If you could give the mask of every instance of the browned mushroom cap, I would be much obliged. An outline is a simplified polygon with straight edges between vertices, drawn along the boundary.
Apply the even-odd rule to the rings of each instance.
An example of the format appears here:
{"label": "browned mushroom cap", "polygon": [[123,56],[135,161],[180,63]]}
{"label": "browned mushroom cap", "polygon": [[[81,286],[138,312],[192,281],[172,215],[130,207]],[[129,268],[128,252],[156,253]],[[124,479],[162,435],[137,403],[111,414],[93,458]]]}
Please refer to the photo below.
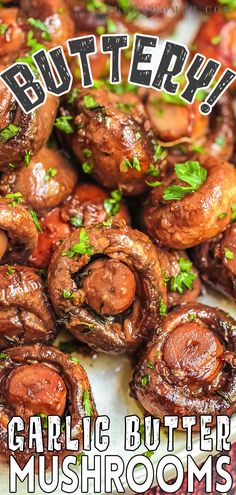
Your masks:
{"label": "browned mushroom cap", "polygon": [[[176,172],[170,173],[163,182],[163,186],[155,187],[150,195],[144,207],[144,219],[145,225],[150,236],[165,246],[180,249],[191,247],[211,238],[223,231],[230,221],[231,206],[235,199],[236,189],[236,173],[234,167],[230,164],[221,160],[216,157],[208,157],[204,163],[204,170],[205,180],[199,182],[200,184],[195,192],[191,192],[191,186],[183,180],[177,179]],[[172,186],[179,188],[181,194],[183,190],[184,197],[178,200],[166,199],[162,196],[172,198]],[[219,222],[218,217],[222,212],[226,212],[226,216]],[[183,167],[188,169],[188,163],[199,163],[197,162],[186,162]],[[189,194],[185,194],[186,187],[190,187]],[[193,177],[192,173],[186,178]],[[196,166],[199,171],[199,164]],[[171,192],[167,194],[167,189]]]}
{"label": "browned mushroom cap", "polygon": [[111,189],[121,189],[126,195],[135,195],[144,191],[147,187],[146,183],[148,170],[153,160],[153,146],[151,142],[152,134],[149,123],[142,102],[133,94],[123,94],[122,97],[110,92],[106,88],[94,89],[80,91],[69,113],[75,112],[74,120],[75,132],[68,135],[69,142],[82,163],[87,162],[90,166],[92,175],[102,185]]}
{"label": "browned mushroom cap", "polygon": [[[110,216],[108,213],[110,209],[110,203],[112,206],[112,197],[100,186],[88,183],[78,184],[73,193],[62,208],[61,216],[64,221],[68,221],[73,227],[73,223],[77,227],[82,225],[87,226],[96,223],[100,223],[107,220]],[[118,220],[125,220],[127,224],[131,223],[130,215],[124,201],[116,202],[116,208],[117,210],[113,217]],[[113,213],[111,206],[111,214]]]}
{"label": "browned mushroom cap", "polygon": [[44,22],[49,34],[49,40],[42,36],[42,32],[39,28],[34,31],[37,39],[43,38],[41,40],[47,47],[51,47],[59,45],[64,45],[66,48],[66,40],[72,38],[75,30],[74,23],[68,8],[67,1],[63,0],[20,0],[21,7],[26,15],[40,20]]}
{"label": "browned mushroom cap", "polygon": [[186,303],[195,302],[201,291],[201,285],[197,270],[192,264],[185,251],[170,250],[158,248],[158,254],[163,274],[167,289],[168,305],[168,309],[169,309],[178,304],[182,304]]}
{"label": "browned mushroom cap", "polygon": [[[31,152],[32,155],[36,154],[47,140],[51,132],[53,124],[56,115],[59,99],[52,94],[48,94],[46,101],[43,105],[30,113],[26,114],[20,107],[14,98],[12,94],[6,87],[2,81],[0,81],[0,170],[5,170],[10,162],[13,165],[19,165],[21,161],[25,158],[26,152]],[[4,69],[4,67],[0,67],[0,71]]]}
{"label": "browned mushroom cap", "polygon": [[148,412],[162,419],[166,415],[191,415],[212,414],[214,423],[216,414],[233,414],[236,410],[236,373],[232,363],[236,356],[236,323],[229,315],[218,309],[199,304],[189,304],[175,308],[162,322],[157,325],[156,332],[138,366],[131,384],[131,392]]}
{"label": "browned mushroom cap", "polygon": [[[201,115],[199,111],[199,101],[194,102],[192,105],[187,105],[177,97],[172,100],[170,96],[163,93],[157,93],[153,91],[142,90],[138,92],[145,102],[145,106],[157,142],[167,148],[175,147],[181,144],[182,149],[187,156],[196,156],[200,153],[201,160],[204,160],[209,155],[217,156],[225,160],[230,160],[232,156],[234,143],[234,115],[231,94],[224,94],[216,104],[210,117]],[[173,148],[172,153],[176,150]]]}
{"label": "browned mushroom cap", "polygon": [[14,194],[7,198],[0,198],[0,263],[21,263],[27,260],[36,246],[37,242],[37,231],[33,221],[28,211],[21,205],[17,203],[19,196]]}
{"label": "browned mushroom cap", "polygon": [[31,159],[28,166],[23,166],[18,170],[10,169],[3,174],[0,181],[0,193],[4,194],[20,192],[23,195],[25,204],[35,210],[38,215],[42,216],[52,209],[56,207],[61,203],[72,193],[77,181],[77,174],[75,170],[68,160],[56,149],[50,149],[45,146]]}
{"label": "browned mushroom cap", "polygon": [[[12,454],[7,447],[7,426],[12,416],[20,415],[26,423],[25,436],[27,436],[29,416],[40,415],[45,418],[48,414],[60,416],[63,424],[64,418],[70,415],[72,419],[72,439],[79,439],[80,449],[82,449],[83,432],[82,427],[82,417],[91,416],[92,424],[97,414],[88,378],[84,370],[75,360],[71,360],[69,355],[64,354],[54,347],[48,347],[38,344],[34,345],[8,349],[1,358],[0,378],[1,382],[0,399],[0,439],[1,456],[5,461]],[[25,448],[23,452],[18,451],[14,453],[18,463],[23,466],[32,454],[32,449]],[[47,450],[47,428],[43,430],[44,452],[47,467],[50,467],[50,459],[54,453]],[[65,433],[62,431],[59,439],[62,445],[62,450],[57,453],[61,461],[69,453],[65,447]]]}
{"label": "browned mushroom cap", "polygon": [[0,347],[1,349],[14,345],[30,344],[36,342],[48,342],[54,338],[57,330],[55,321],[50,304],[45,293],[45,286],[39,275],[31,268],[13,265],[9,266],[0,266]]}
{"label": "browned mushroom cap", "polygon": [[[214,238],[201,244],[193,249],[191,254],[195,264],[199,270],[201,276],[204,281],[209,283],[219,290],[235,300],[236,300],[236,221],[227,227],[225,231]],[[220,217],[218,221],[220,222],[222,217]],[[224,211],[221,215],[224,216]]]}
{"label": "browned mushroom cap", "polygon": [[109,227],[89,227],[78,230],[71,234],[57,250],[54,254],[49,268],[48,285],[51,299],[58,316],[64,320],[66,328],[70,331],[80,340],[85,342],[93,348],[100,351],[118,353],[135,350],[149,336],[157,317],[165,309],[166,299],[166,292],[156,251],[149,238],[142,233],[120,224]]}

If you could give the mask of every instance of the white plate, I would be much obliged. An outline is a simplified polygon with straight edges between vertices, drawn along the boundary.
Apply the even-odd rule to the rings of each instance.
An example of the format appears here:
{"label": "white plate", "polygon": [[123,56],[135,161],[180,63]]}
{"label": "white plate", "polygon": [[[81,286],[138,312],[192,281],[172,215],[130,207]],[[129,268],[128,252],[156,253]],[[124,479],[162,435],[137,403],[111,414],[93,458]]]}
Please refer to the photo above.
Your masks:
{"label": "white plate", "polygon": [[[111,444],[105,455],[119,455],[124,461],[125,465],[132,456],[147,450],[142,446],[135,454],[124,451],[124,420],[125,416],[136,414],[142,419],[144,413],[135,400],[129,397],[129,383],[132,377],[133,371],[133,366],[130,358],[126,356],[111,356],[100,354],[94,354],[93,357],[78,354],[78,358],[87,372],[93,391],[99,415],[108,415],[111,421],[110,436]],[[198,16],[187,10],[184,20],[180,22],[174,36],[172,38],[188,45],[194,37],[199,25],[200,20]],[[224,297],[207,289],[208,292],[199,298],[199,301],[212,306],[218,306],[229,313],[236,318],[236,306]],[[178,456],[186,467],[185,433],[178,432],[175,436],[175,450],[173,454]],[[208,457],[209,452],[201,452],[199,448],[199,435],[195,434],[192,455],[198,464],[202,462]],[[162,431],[161,438],[161,444],[154,456],[152,458],[152,462],[156,464],[158,460],[168,453],[166,447],[166,442],[167,438],[164,431]],[[8,470],[5,466],[1,466],[0,479],[1,493],[9,495],[8,480]],[[141,467],[137,472],[136,477],[136,481],[140,483],[145,479],[145,472]],[[232,431],[231,442],[236,442],[236,416],[232,420]],[[175,476],[175,470],[167,467],[165,471],[166,481]],[[26,485],[19,483],[17,493],[20,495],[26,495],[27,492]],[[125,493],[130,494],[131,492],[126,483],[124,481]],[[94,454],[98,454],[97,450],[92,452],[88,455],[92,458]],[[36,489],[36,495],[44,494],[41,490]],[[60,495],[64,492],[60,490],[55,492],[55,495]],[[87,495],[94,495],[93,488]],[[75,493],[79,494],[80,490]]]}

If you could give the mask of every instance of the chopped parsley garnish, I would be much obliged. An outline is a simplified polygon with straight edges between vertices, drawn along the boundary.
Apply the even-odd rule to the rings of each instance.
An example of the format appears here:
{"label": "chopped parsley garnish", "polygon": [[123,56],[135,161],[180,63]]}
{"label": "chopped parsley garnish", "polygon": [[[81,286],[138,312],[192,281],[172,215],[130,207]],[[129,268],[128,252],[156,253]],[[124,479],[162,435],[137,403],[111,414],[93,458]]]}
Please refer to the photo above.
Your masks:
{"label": "chopped parsley garnish", "polygon": [[167,152],[163,147],[158,144],[154,144],[154,152],[153,159],[155,163],[158,161],[162,160],[167,156]]}
{"label": "chopped parsley garnish", "polygon": [[145,181],[148,186],[152,187],[156,187],[162,185],[162,182],[158,181],[149,181],[147,180]]}
{"label": "chopped parsley garnish", "polygon": [[79,88],[73,88],[68,95],[67,100],[67,101],[69,104],[73,104],[79,92]]}
{"label": "chopped parsley garnish", "polygon": [[34,34],[32,30],[30,30],[27,35],[27,42],[26,44],[29,49],[30,47],[30,51],[28,53],[25,57],[20,57],[15,61],[17,62],[21,62],[26,63],[30,66],[34,73],[38,74],[37,68],[36,68],[33,57],[31,56],[34,54],[38,51],[42,49],[46,49],[46,46],[38,42],[36,38],[34,38]]}
{"label": "chopped parsley garnish", "polygon": [[27,167],[29,166],[31,158],[32,152],[31,150],[27,150],[26,149],[24,158],[25,166]]}
{"label": "chopped parsley garnish", "polygon": [[46,414],[42,413],[39,413],[35,415],[38,416],[41,418],[42,422],[42,427],[43,429],[47,429],[48,425],[48,416]]}
{"label": "chopped parsley garnish", "polygon": [[12,275],[15,271],[12,267],[8,266],[6,272],[7,275]]}
{"label": "chopped parsley garnish", "polygon": [[84,452],[80,452],[82,453],[79,453],[76,457],[77,460],[76,465],[79,466],[80,466],[82,461],[82,457],[85,455]]}
{"label": "chopped parsley garnish", "polygon": [[196,152],[197,153],[202,154],[206,153],[206,151],[201,145],[193,144],[192,147],[192,151]]}
{"label": "chopped parsley garnish", "polygon": [[154,177],[158,176],[160,172],[160,168],[155,166],[155,165],[151,163],[146,173],[148,175],[150,175]]}
{"label": "chopped parsley garnish", "polygon": [[7,25],[5,23],[1,23],[0,26],[0,35],[4,35],[7,29]]}
{"label": "chopped parsley garnish", "polygon": [[133,157],[132,162],[131,164],[130,160],[126,159],[123,161],[122,165],[125,169],[132,168],[138,170],[136,171],[141,171],[141,166],[138,158],[137,157]]}
{"label": "chopped parsley garnish", "polygon": [[112,219],[111,218],[107,220],[102,222],[101,225],[104,227],[108,227],[109,229],[112,225]]}
{"label": "chopped parsley garnish", "polygon": [[148,373],[147,375],[143,375],[141,378],[141,384],[142,386],[146,386],[149,382],[151,377],[150,376]]}
{"label": "chopped parsley garnish", "polygon": [[219,221],[220,220],[226,217],[227,216],[227,212],[222,212],[218,217]]}
{"label": "chopped parsley garnish", "polygon": [[74,131],[74,129],[70,122],[72,120],[72,116],[68,115],[64,115],[64,116],[57,117],[55,121],[54,126],[58,129],[67,134],[72,134]]}
{"label": "chopped parsley garnish", "polygon": [[160,316],[166,316],[167,312],[167,307],[162,298],[160,300],[159,308],[159,312]]}
{"label": "chopped parsley garnish", "polygon": [[23,198],[22,193],[18,192],[14,193],[10,193],[5,196],[8,199],[12,199],[12,201],[10,203],[11,206],[16,206],[17,204],[21,204],[23,200]]}
{"label": "chopped parsley garnish", "polygon": [[86,10],[89,12],[99,11],[99,13],[104,14],[107,12],[107,7],[104,3],[103,1],[99,0],[87,0],[86,5]]}
{"label": "chopped parsley garnish", "polygon": [[78,217],[74,216],[75,217],[71,217],[69,221],[72,226],[77,227],[81,227],[83,222],[83,221],[82,217]]}
{"label": "chopped parsley garnish", "polygon": [[69,360],[74,363],[76,364],[80,364],[80,363],[79,359],[75,356],[70,356]]}
{"label": "chopped parsley garnish", "polygon": [[118,5],[125,15],[125,19],[127,22],[131,22],[134,20],[135,20],[139,13],[138,12],[137,8],[132,4],[131,0],[118,0]]}
{"label": "chopped parsley garnish", "polygon": [[195,320],[197,316],[196,313],[190,313],[188,316],[188,320],[190,321],[194,321]]}
{"label": "chopped parsley garnish", "polygon": [[56,168],[50,167],[46,169],[46,173],[44,177],[44,182],[49,182],[51,178],[53,178],[57,175],[58,171]]}
{"label": "chopped parsley garnish", "polygon": [[68,251],[62,253],[62,256],[66,256],[72,259],[75,255],[80,254],[86,254],[90,255],[94,254],[94,252],[93,248],[89,243],[89,239],[85,229],[83,227],[80,232],[80,238],[79,242],[71,246]]}
{"label": "chopped parsley garnish", "polygon": [[75,292],[71,292],[66,289],[64,289],[63,292],[63,297],[68,300],[69,300],[73,299],[76,295],[76,293]]}
{"label": "chopped parsley garnish", "polygon": [[108,33],[112,34],[117,32],[117,23],[112,20],[111,18],[107,18],[106,22],[107,30]]}
{"label": "chopped parsley garnish", "polygon": [[192,287],[193,282],[196,278],[196,276],[192,270],[192,265],[191,261],[186,259],[182,257],[179,258],[179,263],[180,271],[178,275],[170,278],[170,290],[173,292],[178,292],[182,295],[187,289],[191,289]]}
{"label": "chopped parsley garnish", "polygon": [[28,18],[28,24],[29,24],[33,27],[42,31],[42,35],[41,35],[43,39],[48,40],[48,41],[51,40],[51,36],[49,33],[48,28],[45,23],[40,20],[41,19]]}
{"label": "chopped parsley garnish", "polygon": [[106,30],[105,26],[101,26],[103,25],[99,26],[96,28],[96,33],[99,35],[101,35],[105,33],[106,31]]}
{"label": "chopped parsley garnish", "polygon": [[134,108],[134,104],[125,103],[121,102],[117,102],[115,106],[116,106],[116,108],[124,112],[129,112]]}
{"label": "chopped parsley garnish", "polygon": [[89,109],[90,110],[94,110],[103,108],[103,106],[98,103],[92,95],[85,95],[84,98],[84,103],[85,107]]}
{"label": "chopped parsley garnish", "polygon": [[217,35],[217,36],[212,37],[211,40],[211,44],[214,45],[218,45],[221,41],[221,37]]}
{"label": "chopped parsley garnish", "polygon": [[19,127],[13,124],[10,124],[2,130],[0,132],[0,139],[4,142],[6,142],[11,139],[17,135],[19,131]]}
{"label": "chopped parsley garnish", "polygon": [[0,360],[4,360],[8,358],[8,355],[4,352],[0,352]]}
{"label": "chopped parsley garnish", "polygon": [[234,253],[230,250],[228,248],[224,248],[224,255],[225,259],[229,260],[233,260],[234,258]]}
{"label": "chopped parsley garnish", "polygon": [[93,164],[92,163],[84,162],[82,165],[82,169],[84,173],[89,174],[91,173],[93,168]]}
{"label": "chopped parsley garnish", "polygon": [[30,209],[28,211],[32,219],[37,230],[37,231],[42,233],[43,231],[38,218],[36,212]]}
{"label": "chopped parsley garnish", "polygon": [[86,148],[82,151],[83,155],[84,156],[86,157],[84,158],[91,158],[92,154],[92,151],[90,149]]}
{"label": "chopped parsley garnish", "polygon": [[90,394],[89,390],[85,390],[83,396],[83,404],[85,411],[85,415],[88,416],[92,416],[93,412],[93,409],[90,398]]}
{"label": "chopped parsley garnish", "polygon": [[215,144],[220,147],[224,147],[225,145],[225,136],[223,135],[218,136],[215,140]]}
{"label": "chopped parsley garnish", "polygon": [[180,200],[187,195],[197,191],[200,187],[202,183],[206,180],[207,176],[207,170],[200,165],[198,161],[187,161],[184,163],[175,165],[175,171],[176,175],[181,181],[186,182],[190,186],[185,186],[177,185],[169,186],[165,189],[163,197],[164,200]]}
{"label": "chopped parsley garnish", "polygon": [[147,361],[146,367],[152,369],[154,368],[154,366],[152,362],[150,360],[148,363]]}
{"label": "chopped parsley garnish", "polygon": [[236,203],[235,203],[231,205],[231,222],[235,221],[236,219]]}
{"label": "chopped parsley garnish", "polygon": [[227,6],[231,9],[229,10],[236,10],[236,0],[218,0],[218,2],[220,5]]}
{"label": "chopped parsley garnish", "polygon": [[142,136],[140,132],[138,130],[135,134],[135,138],[137,141],[141,139]]}
{"label": "chopped parsley garnish", "polygon": [[105,210],[108,216],[113,216],[118,212],[120,208],[120,204],[122,197],[122,191],[120,190],[115,190],[110,192],[111,197],[110,198],[106,198],[103,203],[104,210]]}
{"label": "chopped parsley garnish", "polygon": [[108,81],[104,81],[104,82],[110,91],[118,95],[122,95],[125,93],[132,93],[136,94],[138,90],[138,87],[126,81],[124,81],[118,84],[112,84]]}

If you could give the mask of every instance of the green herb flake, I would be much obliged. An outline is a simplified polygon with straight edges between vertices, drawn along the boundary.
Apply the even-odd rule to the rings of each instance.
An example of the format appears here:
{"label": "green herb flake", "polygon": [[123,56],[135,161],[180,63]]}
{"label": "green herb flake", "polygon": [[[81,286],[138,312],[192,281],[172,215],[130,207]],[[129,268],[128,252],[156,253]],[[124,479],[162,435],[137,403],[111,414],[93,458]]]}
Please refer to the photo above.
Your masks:
{"label": "green herb flake", "polygon": [[112,20],[111,18],[107,18],[106,23],[107,27],[107,31],[109,34],[113,34],[117,32],[117,23]]}
{"label": "green herb flake", "polygon": [[75,356],[70,356],[69,360],[73,363],[79,365],[80,363],[79,359]]}
{"label": "green herb flake", "polygon": [[72,134],[74,131],[74,129],[70,122],[72,120],[72,116],[68,115],[64,115],[64,116],[57,117],[55,121],[54,126],[61,131],[66,133],[67,134]]}
{"label": "green herb flake", "polygon": [[101,26],[97,26],[96,31],[97,34],[100,35],[104,34],[106,31],[106,30],[105,26],[99,25]]}
{"label": "green herb flake", "polygon": [[221,37],[217,35],[218,36],[213,36],[211,39],[211,43],[212,45],[216,45],[220,44],[221,40]]}
{"label": "green herb flake", "polygon": [[39,413],[35,415],[38,416],[41,418],[42,422],[42,427],[44,430],[47,429],[48,425],[48,416],[46,414],[42,413]]}
{"label": "green herb flake", "polygon": [[77,462],[76,463],[77,466],[80,466],[82,461],[82,457],[85,455],[84,452],[80,452],[82,453],[79,453],[76,457]]}
{"label": "green herb flake", "polygon": [[91,173],[93,168],[93,164],[88,162],[84,162],[83,164],[82,162],[82,169],[85,174],[89,174]]}
{"label": "green herb flake", "polygon": [[67,98],[67,102],[70,104],[73,104],[75,101],[76,97],[77,97],[79,92],[79,88],[73,88],[69,93]]}
{"label": "green herb flake", "polygon": [[160,300],[159,308],[159,312],[160,316],[166,316],[167,312],[167,307],[162,298]]}
{"label": "green herb flake", "polygon": [[198,161],[187,161],[184,163],[175,165],[175,171],[176,175],[181,181],[186,182],[190,186],[185,186],[175,185],[167,187],[164,192],[163,199],[166,200],[180,200],[187,195],[197,191],[200,187],[202,183],[206,180],[207,176],[207,170],[200,165]]}
{"label": "green herb flake", "polygon": [[4,35],[5,34],[7,29],[7,25],[5,23],[1,23],[0,26],[0,35]]}
{"label": "green herb flake", "polygon": [[10,205],[14,207],[15,206],[22,203],[23,199],[22,193],[18,192],[14,193],[10,193],[5,196],[8,199],[12,199],[12,202],[11,200]]}
{"label": "green herb flake", "polygon": [[48,182],[57,175],[58,171],[56,168],[50,167],[46,169],[46,172],[44,178],[44,182]]}
{"label": "green herb flake", "polygon": [[8,358],[8,354],[7,354],[4,352],[0,352],[0,360],[4,360]]}
{"label": "green herb flake", "polygon": [[191,313],[188,315],[188,319],[190,322],[195,320],[197,317],[196,313]]}
{"label": "green herb flake", "polygon": [[91,95],[85,95],[84,98],[84,104],[87,109],[92,110],[98,109],[100,108],[104,108],[97,102],[96,102],[95,98]]}
{"label": "green herb flake", "polygon": [[45,23],[40,20],[41,19],[28,18],[28,24],[29,24],[36,29],[40,29],[38,30],[42,31],[42,38],[48,41],[51,40],[51,36]]}
{"label": "green herb flake", "polygon": [[187,289],[191,291],[193,282],[196,278],[195,274],[192,270],[192,265],[191,261],[186,259],[182,257],[180,257],[179,262],[180,271],[178,275],[174,277],[171,277],[170,282],[170,290],[173,292],[178,292],[182,295]]}
{"label": "green herb flake", "polygon": [[93,414],[93,409],[90,398],[90,394],[89,390],[85,390],[83,396],[83,404],[85,412],[85,416],[90,416],[90,418]]}
{"label": "green herb flake", "polygon": [[141,384],[142,386],[146,386],[149,382],[151,378],[149,374],[145,374],[147,375],[143,375],[141,378]]}
{"label": "green herb flake", "polygon": [[234,258],[234,253],[230,250],[228,248],[224,248],[224,255],[225,259],[229,260],[233,260]]}
{"label": "green herb flake", "polygon": [[12,267],[8,266],[6,272],[7,275],[12,275],[15,271]]}
{"label": "green herb flake", "polygon": [[218,216],[219,221],[220,220],[226,217],[227,216],[227,212],[223,212],[219,215]]}
{"label": "green herb flake", "polygon": [[158,181],[149,181],[147,180],[145,181],[148,186],[152,187],[156,187],[162,185],[162,182]]}
{"label": "green herb flake", "polygon": [[13,124],[10,124],[1,131],[0,132],[0,139],[4,142],[6,142],[13,138],[17,135],[19,131],[19,127]]}
{"label": "green herb flake", "polygon": [[130,168],[135,169],[138,171],[141,171],[141,166],[138,158],[134,156],[131,163],[128,159],[124,159],[122,166],[126,169]]}
{"label": "green herb flake", "polygon": [[158,161],[162,160],[167,157],[167,152],[163,147],[158,144],[154,144],[154,152],[153,159],[155,163]]}
{"label": "green herb flake", "polygon": [[215,144],[220,147],[221,147],[221,148],[225,146],[225,136],[222,135],[218,136],[215,140]]}
{"label": "green herb flake", "polygon": [[203,154],[207,152],[206,151],[201,145],[193,144],[191,149],[193,149],[191,150],[199,154]]}
{"label": "green herb flake", "polygon": [[32,152],[31,150],[26,150],[25,153],[24,158],[25,166],[28,167],[30,163]]}
{"label": "green herb flake", "polygon": [[231,222],[235,221],[236,219],[236,203],[235,203],[231,205]]}
{"label": "green herb flake", "polygon": [[146,367],[152,369],[154,368],[154,364],[150,361],[149,360],[146,364]]}
{"label": "green herb flake", "polygon": [[38,218],[36,212],[33,210],[29,209],[28,211],[31,217],[38,232],[43,233],[43,231]]}
{"label": "green herb flake", "polygon": [[165,92],[163,92],[161,96],[162,96],[162,99],[165,103],[170,104],[184,106],[188,105],[187,104],[187,102],[181,98],[180,94],[178,93],[174,94],[170,94]]}
{"label": "green herb flake", "polygon": [[79,242],[71,246],[68,251],[62,253],[62,256],[66,256],[70,258],[72,258],[78,254],[82,255],[83,254],[93,255],[94,253],[93,247],[89,244],[89,239],[85,229],[83,227],[80,232],[80,238]]}
{"label": "green herb flake", "polygon": [[92,154],[92,151],[90,149],[86,148],[82,151],[84,157],[87,158],[91,158]]}
{"label": "green herb flake", "polygon": [[71,292],[66,289],[64,289],[62,295],[63,293],[63,297],[68,300],[69,300],[73,299],[76,295],[76,293],[75,292]]}
{"label": "green herb flake", "polygon": [[149,166],[148,171],[147,169],[146,175],[150,175],[154,177],[157,177],[160,173],[160,168],[155,166],[155,165],[151,163]]}
{"label": "green herb flake", "polygon": [[83,218],[82,217],[78,217],[74,216],[72,217],[71,217],[69,221],[72,226],[77,227],[77,228],[82,226],[83,220]]}
{"label": "green herb flake", "polygon": [[120,190],[113,190],[115,191],[111,191],[110,195],[111,197],[110,198],[106,198],[103,203],[104,210],[105,210],[108,216],[114,216],[120,209],[120,203],[122,199],[122,191]]}

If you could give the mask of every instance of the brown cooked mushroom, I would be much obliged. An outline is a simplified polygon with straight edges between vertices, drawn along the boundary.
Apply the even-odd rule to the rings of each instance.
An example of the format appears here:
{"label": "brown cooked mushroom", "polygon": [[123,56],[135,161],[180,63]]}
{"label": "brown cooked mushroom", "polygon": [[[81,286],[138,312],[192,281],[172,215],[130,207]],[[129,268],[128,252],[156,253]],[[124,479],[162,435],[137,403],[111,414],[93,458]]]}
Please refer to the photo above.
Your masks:
{"label": "brown cooked mushroom", "polygon": [[52,310],[45,292],[45,286],[40,276],[32,268],[14,265],[12,266],[0,266],[0,348],[3,349],[12,345],[18,345],[42,342],[46,343],[54,338],[57,330],[56,323],[53,315]]}
{"label": "brown cooked mushroom", "polygon": [[[149,343],[139,363],[130,386],[132,394],[150,414],[162,419],[166,415],[193,415],[198,417],[203,414],[212,414],[214,424],[216,415],[223,414],[232,415],[236,410],[236,373],[235,369],[236,355],[236,322],[228,315],[219,309],[199,304],[188,304],[175,308],[162,322],[158,322],[155,335]],[[198,423],[196,429],[200,428]]]}
{"label": "brown cooked mushroom", "polygon": [[10,65],[12,61],[16,58],[24,46],[26,41],[26,32],[25,25],[26,21],[25,17],[20,9],[16,7],[10,7],[6,8],[2,7],[0,13],[0,27],[2,27],[0,37],[1,44],[0,45],[0,56],[1,62],[7,65]]}
{"label": "brown cooked mushroom", "polygon": [[[212,239],[201,244],[192,250],[192,255],[194,262],[198,269],[203,280],[235,300],[236,300],[236,222],[233,222],[220,234]],[[223,212],[218,221],[220,222],[225,213]]]}
{"label": "brown cooked mushroom", "polygon": [[125,204],[121,199],[121,195],[119,191],[115,191],[119,201],[117,201],[103,189],[96,185],[87,183],[78,185],[75,189],[73,193],[63,205],[50,211],[46,216],[40,219],[42,231],[38,235],[38,239],[37,246],[34,250],[30,258],[29,263],[36,267],[45,268],[49,265],[53,252],[58,244],[65,239],[68,234],[77,228],[83,225],[90,225],[94,223],[110,223],[114,217],[118,220],[124,219],[128,225],[131,222],[129,214]]}
{"label": "brown cooked mushroom", "polygon": [[149,336],[157,317],[165,312],[166,306],[166,291],[156,250],[147,236],[120,223],[111,227],[95,226],[80,229],[71,234],[57,250],[54,254],[49,268],[48,285],[51,299],[56,312],[60,318],[64,320],[65,326],[77,338],[97,350],[105,352],[121,353],[126,351],[131,352],[138,348]]}
{"label": "brown cooked mushroom", "polygon": [[[147,231],[152,238],[166,247],[182,249],[197,245],[213,237],[223,231],[230,221],[231,205],[235,201],[236,189],[236,174],[234,166],[215,157],[207,157],[202,168],[198,162],[189,161],[175,166],[175,171],[167,175],[160,187],[154,187],[144,207],[144,220]],[[226,216],[219,221],[218,217],[222,212],[226,212]]]}
{"label": "brown cooked mushroom", "polygon": [[6,194],[20,192],[23,196],[24,200],[24,204],[33,209],[38,215],[42,216],[63,202],[72,192],[78,179],[76,171],[63,154],[58,149],[51,149],[44,146],[30,161],[28,166],[22,166],[19,170],[11,169],[7,170],[2,176],[0,182],[0,193],[4,195]]}
{"label": "brown cooked mushroom", "polygon": [[[46,459],[46,467],[50,468],[51,458],[55,453],[47,449],[47,416],[52,415],[61,417],[62,427],[66,417],[71,416],[72,426],[72,439],[79,440],[79,450],[82,450],[83,435],[82,422],[83,417],[91,415],[92,425],[97,414],[89,382],[86,373],[76,360],[64,354],[55,347],[48,347],[38,344],[30,346],[25,346],[8,349],[1,358],[0,379],[1,383],[0,398],[0,442],[1,456],[2,460],[8,460],[10,455],[14,455],[20,466],[24,466],[34,451],[25,445],[24,452],[17,451],[13,452],[8,450],[8,442],[7,427],[10,420],[13,416],[20,416],[25,422],[25,429],[23,435],[27,438],[30,416],[41,416],[41,422],[43,430],[44,455]],[[60,461],[67,455],[72,455],[78,453],[66,450],[65,443],[65,429],[62,429],[59,439],[63,449],[57,452]],[[36,471],[38,468],[38,457],[36,453]]]}
{"label": "brown cooked mushroom", "polygon": [[142,193],[147,187],[148,174],[153,158],[152,132],[142,102],[136,95],[128,93],[121,96],[115,94],[104,87],[97,89],[85,89],[79,92],[69,109],[70,113],[74,114],[73,121],[75,128],[74,133],[68,135],[68,140],[73,150],[82,163],[88,164],[94,178],[105,187],[112,189],[120,189],[127,195],[136,195]]}
{"label": "brown cooked mushroom", "polygon": [[27,210],[21,204],[17,204],[22,198],[20,193],[8,194],[5,198],[0,198],[0,263],[22,263],[26,261],[33,251],[37,244],[37,231],[35,225],[31,216]]}

